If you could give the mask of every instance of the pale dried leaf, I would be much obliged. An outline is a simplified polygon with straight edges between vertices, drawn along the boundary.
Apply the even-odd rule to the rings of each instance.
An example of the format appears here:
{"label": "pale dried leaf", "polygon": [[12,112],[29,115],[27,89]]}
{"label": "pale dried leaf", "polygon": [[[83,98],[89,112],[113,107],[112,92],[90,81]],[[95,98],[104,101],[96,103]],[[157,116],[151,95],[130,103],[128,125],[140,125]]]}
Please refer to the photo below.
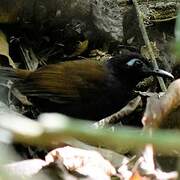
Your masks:
{"label": "pale dried leaf", "polygon": [[38,159],[34,159],[30,160],[26,160],[12,163],[5,165],[4,166],[5,170],[7,170],[10,174],[14,175],[13,174],[17,175],[21,177],[27,177],[32,176],[38,173],[42,168],[48,164],[48,163],[42,160]]}
{"label": "pale dried leaf", "polygon": [[46,162],[50,163],[51,162],[56,162],[60,161],[63,162],[64,166],[70,171],[75,171],[81,174],[88,176],[93,179],[110,179],[110,175],[111,176],[116,174],[116,171],[109,161],[105,160],[98,152],[94,151],[89,151],[77,148],[75,148],[67,146],[68,147],[60,148],[56,149],[50,152],[46,157]]}
{"label": "pale dried leaf", "polygon": [[146,145],[146,146],[143,152],[141,157],[139,158],[134,167],[132,171],[133,171],[133,176],[132,174],[131,180],[140,179],[146,180],[147,179],[152,180],[150,179],[161,180],[170,180],[177,179],[178,177],[178,173],[176,172],[164,172],[159,168],[158,168],[155,166],[154,157],[153,153],[154,154],[152,145]]}
{"label": "pale dried leaf", "polygon": [[9,62],[9,65],[13,67],[14,68],[16,68],[16,66],[12,59],[11,58],[9,54],[9,45],[7,41],[6,35],[0,30],[0,54],[1,56],[6,58]]}
{"label": "pale dried leaf", "polygon": [[126,159],[125,158],[118,170],[118,176],[121,177],[119,178],[123,180],[130,179],[131,178],[133,174],[128,165],[129,161]]}
{"label": "pale dried leaf", "polygon": [[119,167],[124,161],[125,160],[129,161],[127,160],[129,159],[124,156],[111,150],[103,148],[93,146],[86,144],[83,142],[76,139],[70,139],[72,140],[67,140],[63,142],[67,144],[65,145],[67,145],[83,149],[87,150],[91,150],[99,152],[104,158],[111,162],[114,167]]}

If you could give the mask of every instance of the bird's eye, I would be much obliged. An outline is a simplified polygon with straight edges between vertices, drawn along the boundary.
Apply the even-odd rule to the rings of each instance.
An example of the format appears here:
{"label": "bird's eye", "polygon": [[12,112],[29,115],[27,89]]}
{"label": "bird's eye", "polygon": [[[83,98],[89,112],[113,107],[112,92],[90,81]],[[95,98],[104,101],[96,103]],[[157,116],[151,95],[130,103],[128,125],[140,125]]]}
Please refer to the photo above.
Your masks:
{"label": "bird's eye", "polygon": [[143,64],[141,60],[137,59],[131,59],[131,60],[127,62],[127,65],[130,67],[134,67],[139,68],[143,66]]}

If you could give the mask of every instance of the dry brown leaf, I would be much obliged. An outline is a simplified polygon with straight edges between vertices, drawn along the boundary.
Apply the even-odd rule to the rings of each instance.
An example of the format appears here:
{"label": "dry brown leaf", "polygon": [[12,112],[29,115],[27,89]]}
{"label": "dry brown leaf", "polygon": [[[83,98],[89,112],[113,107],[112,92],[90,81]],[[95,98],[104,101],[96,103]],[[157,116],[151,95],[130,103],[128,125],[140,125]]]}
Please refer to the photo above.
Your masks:
{"label": "dry brown leaf", "polygon": [[63,162],[64,166],[70,171],[75,171],[83,175],[88,176],[92,179],[102,179],[106,180],[110,179],[111,176],[116,174],[116,171],[109,161],[105,160],[98,152],[94,151],[90,151],[77,148],[69,147],[71,146],[67,146],[63,148],[59,148],[52,151],[46,156],[46,162],[50,163],[53,162],[59,162],[57,161]]}
{"label": "dry brown leaf", "polygon": [[[145,127],[151,127],[155,128],[163,126],[168,123],[172,123],[171,121],[167,122],[168,118],[168,115],[175,110],[180,106],[180,78],[172,83],[171,84],[168,89],[165,95],[161,96],[160,99],[157,95],[149,97],[148,99],[145,112],[143,118],[142,117],[142,122]],[[174,126],[176,126],[175,123]],[[178,111],[179,113],[179,110]]]}

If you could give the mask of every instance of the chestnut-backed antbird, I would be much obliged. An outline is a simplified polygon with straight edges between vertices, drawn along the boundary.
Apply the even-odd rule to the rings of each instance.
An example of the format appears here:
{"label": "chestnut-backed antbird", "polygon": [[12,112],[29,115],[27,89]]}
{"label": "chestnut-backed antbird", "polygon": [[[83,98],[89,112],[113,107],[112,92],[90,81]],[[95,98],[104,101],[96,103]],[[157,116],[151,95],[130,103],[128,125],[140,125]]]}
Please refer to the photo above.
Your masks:
{"label": "chestnut-backed antbird", "polygon": [[171,74],[162,70],[153,70],[146,59],[144,59],[140,54],[134,53],[126,53],[119,55],[117,55],[104,62],[89,60],[82,60],[68,61],[57,64],[53,64],[45,66],[33,72],[32,71],[6,68],[0,68],[0,76],[3,77],[9,78],[14,81],[14,87],[18,88],[21,93],[28,96],[35,105],[37,104],[42,112],[58,112],[78,118],[93,120],[98,120],[112,114],[122,108],[131,98],[133,88],[135,88],[136,84],[144,78],[153,75],[172,78]]}

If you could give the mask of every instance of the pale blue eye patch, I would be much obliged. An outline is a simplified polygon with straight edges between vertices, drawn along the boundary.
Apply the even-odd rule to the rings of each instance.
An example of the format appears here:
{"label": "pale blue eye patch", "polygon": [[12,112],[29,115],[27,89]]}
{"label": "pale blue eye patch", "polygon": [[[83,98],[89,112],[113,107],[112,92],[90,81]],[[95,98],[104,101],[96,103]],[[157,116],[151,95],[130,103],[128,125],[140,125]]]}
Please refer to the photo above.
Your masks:
{"label": "pale blue eye patch", "polygon": [[136,63],[140,63],[140,60],[135,58],[133,59],[132,59],[126,63],[128,66],[132,66]]}

